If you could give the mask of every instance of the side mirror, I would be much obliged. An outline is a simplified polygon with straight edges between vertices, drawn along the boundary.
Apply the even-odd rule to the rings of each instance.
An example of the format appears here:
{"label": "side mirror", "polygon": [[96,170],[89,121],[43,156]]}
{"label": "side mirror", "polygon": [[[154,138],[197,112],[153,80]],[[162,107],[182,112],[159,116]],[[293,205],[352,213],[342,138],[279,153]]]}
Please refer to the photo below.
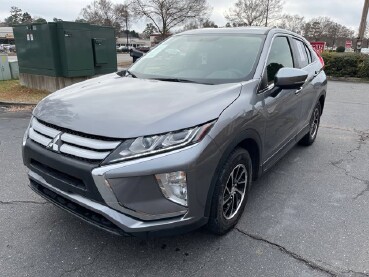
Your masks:
{"label": "side mirror", "polygon": [[306,82],[308,76],[307,72],[301,69],[291,68],[281,68],[277,73],[275,77],[275,86],[278,87],[286,89],[290,89],[299,88]]}
{"label": "side mirror", "polygon": [[120,76],[121,77],[122,77],[126,76],[127,70],[121,70],[123,71],[119,71],[115,73]]}

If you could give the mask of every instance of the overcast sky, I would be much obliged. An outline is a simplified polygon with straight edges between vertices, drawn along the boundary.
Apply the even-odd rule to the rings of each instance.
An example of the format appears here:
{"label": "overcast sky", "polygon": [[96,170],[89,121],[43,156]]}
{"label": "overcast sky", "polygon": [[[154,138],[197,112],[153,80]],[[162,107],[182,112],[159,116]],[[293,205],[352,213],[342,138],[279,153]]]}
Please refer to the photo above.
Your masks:
{"label": "overcast sky", "polygon": [[[319,16],[329,16],[339,23],[350,27],[357,30],[360,23],[360,19],[363,6],[365,0],[285,0],[284,13],[297,14],[308,19]],[[0,21],[9,15],[10,6],[16,6],[29,13],[33,16],[38,16],[50,21],[55,17],[65,20],[75,20],[79,15],[81,9],[93,0],[10,0],[1,0],[0,11]],[[211,19],[217,24],[221,26],[225,25],[226,21],[224,17],[224,12],[230,8],[236,0],[208,0],[209,4],[213,7],[213,13]],[[134,28],[138,31],[143,31],[146,21],[138,22]],[[124,0],[111,0],[116,3],[122,3]]]}

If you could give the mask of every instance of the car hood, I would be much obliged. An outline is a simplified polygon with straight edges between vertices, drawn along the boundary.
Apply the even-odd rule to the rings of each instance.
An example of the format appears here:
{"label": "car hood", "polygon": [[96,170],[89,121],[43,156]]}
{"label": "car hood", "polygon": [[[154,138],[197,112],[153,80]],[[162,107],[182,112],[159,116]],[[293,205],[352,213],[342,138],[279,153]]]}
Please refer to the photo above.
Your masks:
{"label": "car hood", "polygon": [[121,77],[115,74],[110,74],[67,87],[48,96],[38,104],[33,113],[36,118],[54,125],[83,133],[114,138],[129,138],[164,133],[198,125],[217,118],[227,106],[231,104],[240,95],[241,84],[205,85],[201,84],[169,82]]}

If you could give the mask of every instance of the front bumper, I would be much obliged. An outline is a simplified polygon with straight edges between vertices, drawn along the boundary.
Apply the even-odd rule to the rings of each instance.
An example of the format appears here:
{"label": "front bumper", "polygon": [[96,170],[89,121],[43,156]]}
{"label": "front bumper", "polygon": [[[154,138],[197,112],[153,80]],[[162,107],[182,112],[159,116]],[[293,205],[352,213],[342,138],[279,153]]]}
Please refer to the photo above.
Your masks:
{"label": "front bumper", "polygon": [[[23,150],[24,163],[30,169],[29,174],[32,189],[42,196],[58,206],[103,229],[118,234],[127,234],[144,237],[162,235],[167,235],[191,230],[206,224],[207,220],[205,209],[212,177],[220,157],[217,148],[210,137],[206,137],[202,142],[196,145],[175,151],[155,156],[105,166],[89,165],[69,157],[62,156],[44,148],[28,140]],[[155,174],[180,171],[186,171],[188,184],[188,207],[183,207],[167,200],[163,195],[158,201],[140,201],[140,197],[147,200],[147,194],[153,195],[153,189],[145,190],[145,186],[140,182]],[[110,184],[123,184],[127,186],[133,179],[136,183],[139,198],[128,205],[123,205],[119,199],[126,199],[121,195],[129,192],[126,190],[117,190]],[[73,185],[69,185],[69,181],[62,178],[65,172],[72,176]],[[40,164],[52,169],[52,174],[46,172]],[[76,183],[74,179],[82,179],[82,185]],[[131,187],[131,193],[136,191]],[[57,176],[51,176],[58,172]]]}

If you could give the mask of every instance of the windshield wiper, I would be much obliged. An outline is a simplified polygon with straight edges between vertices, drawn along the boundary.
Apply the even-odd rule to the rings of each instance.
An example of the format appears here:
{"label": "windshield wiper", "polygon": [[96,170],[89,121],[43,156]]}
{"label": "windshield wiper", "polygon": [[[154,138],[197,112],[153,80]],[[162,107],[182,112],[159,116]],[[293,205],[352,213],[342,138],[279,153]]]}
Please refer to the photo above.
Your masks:
{"label": "windshield wiper", "polygon": [[125,76],[128,76],[129,75],[133,78],[137,78],[137,76],[130,71],[128,70],[126,70],[126,73],[129,74]]}
{"label": "windshield wiper", "polygon": [[199,82],[191,80],[178,78],[151,78],[149,79],[161,81],[173,82],[190,83],[203,84],[212,85],[211,83]]}
{"label": "windshield wiper", "polygon": [[137,78],[137,76],[128,70],[121,70],[123,71],[119,71],[115,73],[121,77],[126,77],[130,75],[132,78]]}

